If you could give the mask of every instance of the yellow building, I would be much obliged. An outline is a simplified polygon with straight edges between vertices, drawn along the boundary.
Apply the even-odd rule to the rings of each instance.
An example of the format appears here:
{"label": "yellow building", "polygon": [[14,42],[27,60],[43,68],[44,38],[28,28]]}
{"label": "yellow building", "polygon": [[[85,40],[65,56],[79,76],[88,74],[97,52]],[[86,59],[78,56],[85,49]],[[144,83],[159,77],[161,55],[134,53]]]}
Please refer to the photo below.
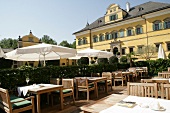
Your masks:
{"label": "yellow building", "polygon": [[[29,46],[37,44],[42,43],[40,39],[38,37],[34,36],[32,32],[30,31],[29,35],[26,35],[21,38],[19,35],[18,44],[18,48]],[[52,63],[60,66],[62,66],[75,65],[75,60],[63,59],[59,59],[61,60],[52,60],[47,62],[51,64],[50,62],[54,62],[56,63]],[[26,64],[26,62],[18,62],[14,61],[14,63],[13,67],[18,67]],[[27,64],[32,66],[37,67],[39,62],[37,61],[28,61]],[[41,65],[43,65],[43,62],[41,62]]]}
{"label": "yellow building", "polygon": [[[151,2],[152,1],[132,7],[130,7],[130,3],[126,2],[126,10],[120,8],[118,4],[113,4],[109,5],[104,16],[97,19],[97,20],[90,24],[87,23],[86,27],[81,30],[74,33],[73,33],[76,37],[76,48],[77,50],[81,50],[89,47],[94,49],[110,51],[114,54],[115,54],[120,51],[120,55],[124,55],[138,50],[145,46],[153,45],[158,48],[161,43],[163,47],[167,56],[170,51],[170,4],[167,3]],[[157,55],[153,56],[156,58]]]}

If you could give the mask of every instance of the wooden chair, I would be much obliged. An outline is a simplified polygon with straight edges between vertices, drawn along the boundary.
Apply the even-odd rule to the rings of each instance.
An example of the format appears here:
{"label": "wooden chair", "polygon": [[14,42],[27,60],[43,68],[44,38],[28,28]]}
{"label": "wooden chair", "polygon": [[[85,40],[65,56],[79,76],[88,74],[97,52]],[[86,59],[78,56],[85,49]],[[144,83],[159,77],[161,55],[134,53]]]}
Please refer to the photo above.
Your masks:
{"label": "wooden chair", "polygon": [[32,110],[32,113],[35,113],[34,108],[34,98],[33,96],[23,99],[25,98],[20,98],[16,96],[12,95],[14,96],[10,96],[8,92],[8,90],[1,88],[0,89],[0,108],[4,110],[5,112],[10,113],[17,113],[29,110]]}
{"label": "wooden chair", "polygon": [[170,78],[170,73],[168,72],[158,72],[158,77],[165,78]]}
{"label": "wooden chair", "polygon": [[[75,105],[74,91],[74,79],[62,79],[63,91],[63,98],[65,97],[72,96],[73,98],[73,102]],[[53,104],[53,96],[57,94],[59,95],[60,93],[58,90],[54,92],[52,92],[52,100],[51,98],[52,102],[52,106]],[[59,83],[58,81],[57,83]],[[59,79],[58,80],[59,82]],[[65,99],[63,99],[63,100],[64,100]]]}
{"label": "wooden chair", "polygon": [[138,76],[138,74],[136,70],[136,68],[132,67],[127,70],[130,72],[132,72],[132,79],[133,81],[137,80]]}
{"label": "wooden chair", "polygon": [[76,99],[78,99],[78,94],[79,90],[81,92],[87,92],[87,101],[89,101],[89,92],[96,89],[95,88],[94,84],[95,86],[94,82],[89,83],[87,78],[85,77],[80,78],[82,77],[78,78],[80,77],[75,78],[76,80]]}
{"label": "wooden chair", "polygon": [[122,86],[124,86],[124,80],[126,84],[126,79],[127,81],[126,76],[124,76],[122,75],[122,71],[117,71],[112,73],[113,75],[114,86],[114,88],[117,81],[121,81],[122,82]]}
{"label": "wooden chair", "polygon": [[50,83],[52,84],[59,85],[60,79],[58,78],[50,78]]}
{"label": "wooden chair", "polygon": [[163,99],[166,98],[164,99],[170,100],[170,84],[161,84],[161,98]]}
{"label": "wooden chair", "polygon": [[168,67],[168,71],[170,72],[170,67]]}
{"label": "wooden chair", "polygon": [[143,68],[143,72],[145,76],[148,76],[148,68],[146,67],[141,67]]}
{"label": "wooden chair", "polygon": [[153,97],[158,98],[158,96],[157,83],[136,83],[128,82],[127,85],[127,94],[130,95],[136,96],[149,97]]}
{"label": "wooden chair", "polygon": [[[112,76],[113,76],[111,72],[103,72],[102,75],[102,77],[106,77],[107,79],[107,85],[111,87],[111,90],[113,90],[112,87]],[[105,81],[101,81],[100,80],[99,85],[105,86]]]}

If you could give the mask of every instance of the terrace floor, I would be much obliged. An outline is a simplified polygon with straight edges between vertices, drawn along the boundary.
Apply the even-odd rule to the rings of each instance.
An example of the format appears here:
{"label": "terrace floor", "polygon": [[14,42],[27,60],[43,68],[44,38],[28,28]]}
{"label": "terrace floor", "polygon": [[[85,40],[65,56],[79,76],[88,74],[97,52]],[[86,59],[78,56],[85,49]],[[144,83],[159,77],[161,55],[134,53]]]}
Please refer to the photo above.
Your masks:
{"label": "terrace floor", "polygon": [[[87,104],[92,103],[95,101],[100,99],[111,94],[127,94],[127,86],[121,87],[123,86],[115,86],[117,87],[113,87],[113,91],[109,91],[109,94],[105,94],[105,92],[103,91],[99,91],[99,98],[95,98],[93,94],[95,93],[91,92],[90,99],[89,103],[88,101],[87,103],[85,94],[83,97],[83,95],[81,96],[82,98],[78,100],[77,99],[75,104],[76,105],[74,105],[70,103],[65,103],[64,108],[62,111],[56,108],[60,108],[59,104],[57,105],[46,107],[48,106],[42,107],[42,113],[82,113],[84,112],[80,110],[80,107]],[[109,88],[110,90],[110,87]]]}

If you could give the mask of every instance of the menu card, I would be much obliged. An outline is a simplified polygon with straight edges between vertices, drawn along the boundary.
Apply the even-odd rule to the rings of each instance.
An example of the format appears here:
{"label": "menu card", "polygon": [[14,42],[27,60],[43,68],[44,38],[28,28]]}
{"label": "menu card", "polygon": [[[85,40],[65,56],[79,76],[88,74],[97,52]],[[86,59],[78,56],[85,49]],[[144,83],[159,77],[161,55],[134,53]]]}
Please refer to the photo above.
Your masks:
{"label": "menu card", "polygon": [[126,101],[120,100],[122,101],[119,101],[116,105],[125,107],[132,108],[136,105],[136,102]]}

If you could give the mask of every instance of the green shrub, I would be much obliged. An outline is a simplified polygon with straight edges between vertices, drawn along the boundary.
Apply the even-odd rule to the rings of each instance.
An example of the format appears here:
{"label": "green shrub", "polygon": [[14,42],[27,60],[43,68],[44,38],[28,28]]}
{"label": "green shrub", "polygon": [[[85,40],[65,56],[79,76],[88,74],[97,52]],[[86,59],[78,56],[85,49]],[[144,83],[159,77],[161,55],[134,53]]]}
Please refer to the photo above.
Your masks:
{"label": "green shrub", "polygon": [[122,56],[120,59],[120,62],[125,63],[127,63],[127,57],[126,56]]}
{"label": "green shrub", "polygon": [[98,58],[97,63],[100,64],[108,64],[108,59],[106,58]]}
{"label": "green shrub", "polygon": [[88,65],[89,63],[89,58],[87,57],[80,57],[82,58],[78,59],[78,63],[77,61],[78,65]]}
{"label": "green shrub", "polygon": [[115,56],[113,56],[109,58],[109,64],[113,64],[118,63],[118,58]]}

